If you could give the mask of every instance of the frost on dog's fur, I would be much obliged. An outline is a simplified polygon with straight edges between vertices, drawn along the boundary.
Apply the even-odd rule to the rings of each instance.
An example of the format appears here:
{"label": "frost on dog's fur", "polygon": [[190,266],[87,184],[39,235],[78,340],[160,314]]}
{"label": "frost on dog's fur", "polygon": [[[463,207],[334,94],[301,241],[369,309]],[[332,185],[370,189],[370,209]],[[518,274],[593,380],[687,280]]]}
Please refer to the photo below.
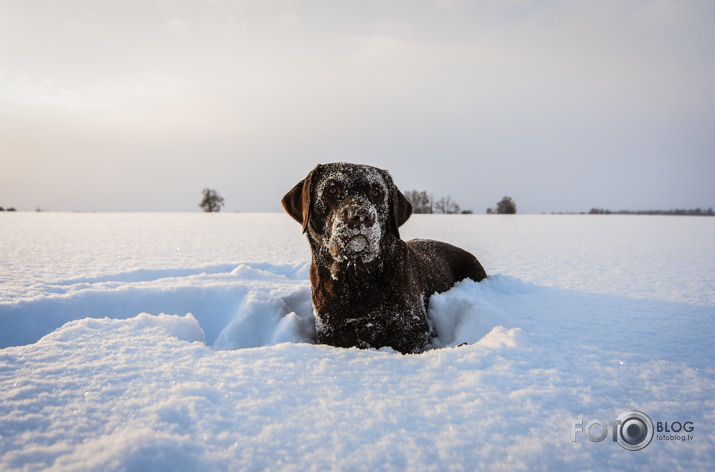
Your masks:
{"label": "frost on dog's fur", "polygon": [[332,214],[320,234],[313,233],[314,240],[339,264],[332,264],[331,276],[336,280],[338,276],[338,271],[342,265],[351,266],[358,260],[363,263],[368,263],[380,257],[380,244],[385,228],[380,222],[379,213],[386,214],[388,209],[388,187],[383,176],[377,169],[367,168],[364,173],[360,174],[351,173],[346,165],[338,163],[333,165],[330,171],[326,172],[314,189],[314,204],[318,212],[325,212],[327,208],[325,198],[328,187],[338,184],[347,193],[351,193],[356,186],[366,183],[381,190],[382,198],[377,202],[372,202],[367,197],[353,198],[351,202],[341,205],[341,210],[356,209],[360,208],[367,212],[365,217],[373,221],[370,226],[360,225],[356,228],[351,228],[345,219]]}
{"label": "frost on dog's fur", "polygon": [[[382,226],[377,222],[371,226],[351,229],[342,219],[335,219],[333,222],[330,237],[324,240],[327,244],[328,251],[334,254],[335,259],[341,262],[346,261],[352,257],[359,257],[363,263],[370,262],[379,256],[379,245],[382,234]],[[373,219],[376,215],[376,210],[370,209]]]}

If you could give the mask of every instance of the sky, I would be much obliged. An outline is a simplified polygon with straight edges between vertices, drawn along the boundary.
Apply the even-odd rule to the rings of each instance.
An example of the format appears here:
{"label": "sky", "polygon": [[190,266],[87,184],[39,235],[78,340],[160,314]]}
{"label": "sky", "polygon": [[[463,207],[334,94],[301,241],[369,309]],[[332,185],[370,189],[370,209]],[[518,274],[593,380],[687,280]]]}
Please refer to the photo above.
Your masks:
{"label": "sky", "polygon": [[280,198],[318,163],[345,161],[369,164],[388,169],[401,190],[425,190],[437,197],[449,196],[463,208],[482,214],[505,196],[513,197],[520,213],[577,212],[597,208],[636,210],[715,207],[715,3],[710,0],[431,0],[192,0],[59,1],[51,0],[0,0],[0,206],[30,211],[198,211],[202,188],[216,189],[225,199],[224,211],[281,211]]}

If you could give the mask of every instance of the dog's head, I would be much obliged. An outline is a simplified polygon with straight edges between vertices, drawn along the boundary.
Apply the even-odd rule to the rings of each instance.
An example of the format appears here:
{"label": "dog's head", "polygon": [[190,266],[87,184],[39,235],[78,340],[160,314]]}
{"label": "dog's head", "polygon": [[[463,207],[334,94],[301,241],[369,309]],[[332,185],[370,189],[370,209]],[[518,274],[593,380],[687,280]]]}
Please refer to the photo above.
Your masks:
{"label": "dog's head", "polygon": [[282,203],[286,211],[303,226],[303,232],[307,231],[311,241],[327,251],[336,262],[359,260],[366,263],[375,259],[380,253],[384,239],[391,236],[399,239],[399,227],[411,216],[412,206],[394,184],[389,172],[371,166],[345,163],[332,163],[318,166],[284,196]]}

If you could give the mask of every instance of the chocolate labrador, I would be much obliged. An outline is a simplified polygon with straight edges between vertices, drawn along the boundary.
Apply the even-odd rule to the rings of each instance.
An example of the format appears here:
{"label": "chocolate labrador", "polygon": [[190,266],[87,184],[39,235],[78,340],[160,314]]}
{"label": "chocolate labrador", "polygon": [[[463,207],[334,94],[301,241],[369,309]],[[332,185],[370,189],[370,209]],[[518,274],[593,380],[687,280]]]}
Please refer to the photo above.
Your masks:
{"label": "chocolate labrador", "polygon": [[426,316],[430,295],[448,290],[458,281],[469,278],[479,282],[486,277],[486,272],[475,257],[462,249],[442,242],[416,239],[406,242],[400,239],[399,228],[411,215],[413,207],[396,186],[388,172],[371,166],[345,163],[332,163],[318,166],[284,196],[282,203],[287,213],[300,223],[308,238],[312,252],[310,276],[318,342],[340,347],[378,348],[388,346],[403,353],[421,352],[429,343],[431,330]]}

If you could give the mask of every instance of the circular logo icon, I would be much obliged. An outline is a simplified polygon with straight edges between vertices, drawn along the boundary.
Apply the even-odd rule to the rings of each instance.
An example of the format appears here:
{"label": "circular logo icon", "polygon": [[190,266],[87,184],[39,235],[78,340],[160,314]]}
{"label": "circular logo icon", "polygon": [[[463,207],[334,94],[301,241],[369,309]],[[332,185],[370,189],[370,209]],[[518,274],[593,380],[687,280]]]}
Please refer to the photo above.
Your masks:
{"label": "circular logo icon", "polygon": [[617,418],[620,422],[617,427],[617,442],[624,448],[631,451],[636,451],[641,450],[648,446],[652,439],[654,434],[654,429],[652,421],[646,414],[639,411],[631,410],[623,413]]}

